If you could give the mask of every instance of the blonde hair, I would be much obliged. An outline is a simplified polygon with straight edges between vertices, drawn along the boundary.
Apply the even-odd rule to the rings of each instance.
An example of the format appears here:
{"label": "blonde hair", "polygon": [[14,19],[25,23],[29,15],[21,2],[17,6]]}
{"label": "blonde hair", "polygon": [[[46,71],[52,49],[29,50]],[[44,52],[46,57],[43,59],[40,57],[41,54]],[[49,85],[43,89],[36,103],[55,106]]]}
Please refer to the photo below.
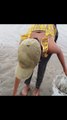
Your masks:
{"label": "blonde hair", "polygon": [[29,29],[27,34],[30,35],[27,37],[30,37],[31,33],[36,30],[43,30],[45,32],[46,36],[50,36],[48,35],[54,36],[55,35],[54,31],[55,33],[53,24],[48,24],[50,25],[46,24],[35,24],[33,25],[32,25],[30,29]]}

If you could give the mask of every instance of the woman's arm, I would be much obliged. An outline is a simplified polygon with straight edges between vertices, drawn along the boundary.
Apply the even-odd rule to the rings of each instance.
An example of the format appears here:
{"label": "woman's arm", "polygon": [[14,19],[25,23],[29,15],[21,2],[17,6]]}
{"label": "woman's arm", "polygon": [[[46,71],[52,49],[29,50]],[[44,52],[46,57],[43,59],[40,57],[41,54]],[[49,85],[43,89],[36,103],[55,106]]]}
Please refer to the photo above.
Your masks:
{"label": "woman's arm", "polygon": [[15,80],[13,92],[13,96],[16,96],[17,90],[20,83],[20,81],[17,77]]}
{"label": "woman's arm", "polygon": [[59,59],[65,73],[67,76],[67,69],[65,61],[64,56],[62,51],[58,46],[53,40],[49,40],[48,43],[48,53],[53,53],[57,54],[58,58]]}

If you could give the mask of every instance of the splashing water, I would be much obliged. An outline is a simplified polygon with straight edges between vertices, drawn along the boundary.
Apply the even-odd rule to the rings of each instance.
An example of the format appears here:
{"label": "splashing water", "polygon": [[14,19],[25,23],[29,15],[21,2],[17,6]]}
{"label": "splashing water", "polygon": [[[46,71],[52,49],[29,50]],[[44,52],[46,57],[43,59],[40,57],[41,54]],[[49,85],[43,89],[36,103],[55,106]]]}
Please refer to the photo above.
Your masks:
{"label": "splashing water", "polygon": [[60,75],[62,74],[58,75],[57,75],[53,82],[53,89],[52,87],[53,91],[53,94],[51,95],[56,96],[67,96],[67,78],[64,74]]}

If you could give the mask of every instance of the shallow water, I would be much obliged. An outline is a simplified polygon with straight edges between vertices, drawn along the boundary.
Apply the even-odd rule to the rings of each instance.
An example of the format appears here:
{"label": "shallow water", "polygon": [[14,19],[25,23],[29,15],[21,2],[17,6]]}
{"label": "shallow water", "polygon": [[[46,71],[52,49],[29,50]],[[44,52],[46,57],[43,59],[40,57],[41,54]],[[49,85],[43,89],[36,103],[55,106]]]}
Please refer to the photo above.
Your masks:
{"label": "shallow water", "polygon": [[66,57],[67,55],[67,25],[58,25],[59,36],[58,40],[58,44],[61,48],[65,55]]}
{"label": "shallow water", "polygon": [[[17,62],[17,50],[19,43],[20,39],[20,35],[26,33],[29,27],[29,25],[11,25],[13,24],[9,25],[1,25],[0,23],[0,95],[12,95],[12,91],[15,77],[15,69]],[[59,34],[58,43],[57,43],[61,48],[66,56],[67,56],[67,25],[58,25]],[[48,82],[49,84],[50,79],[49,78]],[[53,71],[55,71],[54,69]],[[48,86],[50,85],[46,85]],[[33,82],[34,84],[34,81]],[[47,87],[46,88],[47,90]]]}

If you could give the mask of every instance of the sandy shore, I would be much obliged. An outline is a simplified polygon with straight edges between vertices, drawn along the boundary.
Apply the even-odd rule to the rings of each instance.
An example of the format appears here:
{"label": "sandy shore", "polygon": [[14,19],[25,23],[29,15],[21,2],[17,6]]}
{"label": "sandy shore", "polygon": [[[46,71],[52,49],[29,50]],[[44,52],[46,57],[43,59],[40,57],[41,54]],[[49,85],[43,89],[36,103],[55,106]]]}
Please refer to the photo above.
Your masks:
{"label": "sandy shore", "polygon": [[[7,96],[7,95],[11,96],[13,92],[13,88],[15,77],[15,69],[17,62],[17,47],[9,46],[6,45],[6,46],[2,44],[0,44],[0,95],[3,95]],[[52,82],[56,75],[62,72],[62,68],[60,63],[56,55],[53,55],[50,60],[47,67],[46,72],[44,76],[44,77],[41,87],[41,95],[45,95],[49,96],[47,95],[52,95],[53,91],[52,93]],[[37,72],[37,68],[36,67],[31,83],[31,89],[33,90],[35,86]],[[20,84],[17,94],[18,96],[23,87],[24,83],[23,80]],[[67,61],[67,59],[65,56],[65,60]],[[31,95],[31,93],[28,94]]]}

